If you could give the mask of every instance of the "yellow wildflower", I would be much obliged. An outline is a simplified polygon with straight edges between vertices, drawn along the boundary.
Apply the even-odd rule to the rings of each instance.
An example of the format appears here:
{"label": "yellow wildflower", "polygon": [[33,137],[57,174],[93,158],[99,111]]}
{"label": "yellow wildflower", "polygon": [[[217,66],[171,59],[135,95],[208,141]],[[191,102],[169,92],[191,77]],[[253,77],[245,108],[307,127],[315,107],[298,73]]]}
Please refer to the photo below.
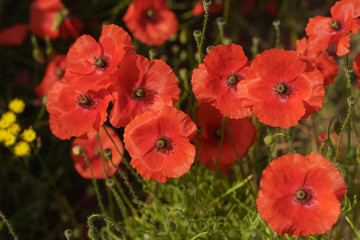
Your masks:
{"label": "yellow wildflower", "polygon": [[36,132],[31,128],[33,127],[29,127],[29,128],[24,130],[21,135],[21,137],[24,141],[29,142],[30,142],[34,141],[36,137]]}
{"label": "yellow wildflower", "polygon": [[16,140],[16,138],[10,131],[6,130],[0,129],[0,142],[2,142],[6,147],[10,146],[14,144]]}
{"label": "yellow wildflower", "polygon": [[20,99],[16,98],[14,99],[8,104],[8,108],[15,113],[18,114],[22,113],[24,111],[25,105],[24,101]]}
{"label": "yellow wildflower", "polygon": [[16,121],[16,115],[12,112],[9,111],[3,114],[2,115],[0,119],[0,129],[4,129],[9,127],[10,125]]}
{"label": "yellow wildflower", "polygon": [[21,128],[19,124],[18,123],[14,123],[10,125],[7,129],[8,131],[14,135],[17,135],[21,130]]}
{"label": "yellow wildflower", "polygon": [[30,150],[30,146],[27,142],[23,141],[20,141],[16,143],[14,147],[14,154],[17,156],[22,157],[27,155],[30,154],[31,148]]}

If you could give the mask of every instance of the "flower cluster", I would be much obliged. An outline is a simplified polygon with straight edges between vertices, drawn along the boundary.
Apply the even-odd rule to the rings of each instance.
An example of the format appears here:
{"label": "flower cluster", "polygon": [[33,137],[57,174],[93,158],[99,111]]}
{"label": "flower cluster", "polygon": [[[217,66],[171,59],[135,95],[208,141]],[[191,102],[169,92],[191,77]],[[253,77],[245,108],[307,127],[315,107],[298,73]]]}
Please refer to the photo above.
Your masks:
{"label": "flower cluster", "polygon": [[8,148],[13,152],[15,156],[22,157],[30,155],[31,151],[31,145],[36,138],[36,133],[31,126],[29,128],[25,129],[21,132],[21,127],[17,121],[17,114],[21,114],[25,108],[25,104],[23,100],[16,98],[9,102],[8,107],[9,111],[1,115],[0,122],[0,141],[4,146]]}
{"label": "flower cluster", "polygon": [[[336,2],[330,11],[331,17],[315,17],[310,19],[306,29],[307,36],[296,41],[296,51],[276,48],[265,50],[250,59],[246,56],[243,47],[237,44],[218,45],[209,50],[203,60],[200,53],[200,64],[191,73],[191,87],[187,86],[186,93],[180,92],[178,79],[170,66],[161,59],[150,60],[138,54],[130,36],[124,29],[114,24],[104,24],[98,41],[88,34],[78,36],[83,24],[71,16],[60,0],[52,0],[46,4],[41,0],[35,0],[31,6],[31,31],[39,37],[54,39],[72,36],[76,39],[65,55],[57,55],[49,64],[42,82],[33,89],[40,99],[48,94],[46,106],[49,116],[49,125],[53,134],[60,139],[64,140],[73,138],[71,155],[75,164],[75,168],[83,178],[107,179],[116,173],[126,150],[131,159],[130,164],[142,177],[164,183],[173,178],[179,178],[188,172],[196,159],[209,169],[224,171],[231,169],[235,162],[241,164],[242,175],[247,169],[242,159],[257,138],[258,131],[252,122],[262,123],[270,127],[287,129],[296,125],[321,109],[323,105],[326,85],[334,83],[339,69],[334,57],[325,50],[333,43],[337,57],[349,53],[350,36],[360,29],[360,2],[356,0],[343,0]],[[347,193],[347,187],[339,171],[324,157],[316,153],[311,153],[305,157],[295,152],[280,157],[270,162],[263,172],[256,204],[261,217],[279,234],[291,234],[297,237],[325,233],[335,224],[339,216],[342,196]],[[177,32],[178,22],[175,13],[171,11],[164,0],[134,0],[129,5],[123,20],[132,35],[142,43],[151,46],[160,46]],[[13,146],[14,155],[23,156],[31,152],[27,144],[36,138],[35,132],[30,128],[22,132],[14,126],[16,115],[22,112],[24,108],[17,99],[8,106],[10,110],[0,118],[0,140],[6,147]],[[206,9],[206,16],[221,11],[225,8],[226,1],[216,1]],[[201,1],[193,8],[192,15],[201,15],[206,1]],[[190,116],[180,110],[185,101],[190,102],[188,112],[196,121],[197,127]],[[360,77],[360,58],[358,54],[353,64],[355,72]],[[276,146],[275,134],[266,138],[265,144]],[[123,144],[115,129],[124,128]],[[108,158],[104,158],[103,149],[107,149],[113,154]],[[175,106],[181,93],[190,99],[183,99]],[[22,140],[15,144],[17,136]]]}
{"label": "flower cluster", "polygon": [[[46,77],[57,80],[45,81],[36,88],[39,96],[46,94],[48,86],[53,85],[48,93],[48,97],[46,106],[49,113],[49,122],[52,133],[60,139],[69,139],[77,136],[72,145],[82,145],[89,159],[91,165],[99,166],[99,151],[94,144],[94,133],[99,130],[104,142],[106,137],[101,130],[108,117],[111,124],[117,128],[126,127],[124,138],[126,148],[132,157],[131,165],[135,167],[142,176],[163,182],[174,177],[180,177],[188,171],[194,159],[195,153],[194,148],[189,141],[196,133],[197,129],[188,116],[172,107],[178,101],[179,89],[177,79],[171,68],[164,61],[156,59],[151,61],[144,57],[136,54],[132,45],[130,36],[121,28],[113,24],[103,26],[102,32],[98,42],[88,35],[79,36],[67,53],[66,60],[59,56],[48,68]],[[157,163],[167,166],[160,178],[159,173],[155,174],[149,172],[159,169],[147,165],[149,150],[153,150],[157,154],[165,154],[169,160]],[[90,178],[87,168],[80,156],[74,157],[76,170],[84,177]],[[104,171],[93,170],[96,178],[105,178]],[[140,141],[137,140],[139,134],[128,133],[144,127]],[[117,170],[106,163],[104,167],[109,169],[106,175],[112,174]],[[154,114],[151,118],[150,126],[144,125],[142,118],[149,118],[150,114]],[[154,123],[156,127],[151,136],[147,136]],[[118,156],[114,164],[118,165],[122,159]],[[182,127],[173,128],[180,122]],[[61,69],[63,62],[65,60],[65,68]],[[182,159],[184,153],[188,158]],[[177,167],[176,171],[169,168]],[[58,70],[62,73],[60,78]],[[145,166],[148,171],[143,171]],[[112,107],[108,109],[110,102]],[[191,122],[192,126],[188,126]]]}

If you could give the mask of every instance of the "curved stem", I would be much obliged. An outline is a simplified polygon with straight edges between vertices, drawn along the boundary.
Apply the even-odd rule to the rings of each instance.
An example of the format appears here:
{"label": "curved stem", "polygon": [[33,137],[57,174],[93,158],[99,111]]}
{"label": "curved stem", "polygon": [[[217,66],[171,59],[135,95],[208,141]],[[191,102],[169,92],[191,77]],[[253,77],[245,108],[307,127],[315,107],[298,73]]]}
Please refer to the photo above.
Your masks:
{"label": "curved stem", "polygon": [[339,140],[337,145],[336,154],[334,161],[335,164],[337,161],[340,149],[341,142],[343,137],[344,130],[347,123],[350,119],[353,107],[353,105],[350,105],[349,108],[349,110],[346,118],[342,126],[340,135]]}
{"label": "curved stem", "polygon": [[11,235],[13,236],[14,240],[18,240],[18,238],[15,233],[11,225],[8,221],[7,219],[1,210],[0,211],[0,217],[5,224],[8,228]]}

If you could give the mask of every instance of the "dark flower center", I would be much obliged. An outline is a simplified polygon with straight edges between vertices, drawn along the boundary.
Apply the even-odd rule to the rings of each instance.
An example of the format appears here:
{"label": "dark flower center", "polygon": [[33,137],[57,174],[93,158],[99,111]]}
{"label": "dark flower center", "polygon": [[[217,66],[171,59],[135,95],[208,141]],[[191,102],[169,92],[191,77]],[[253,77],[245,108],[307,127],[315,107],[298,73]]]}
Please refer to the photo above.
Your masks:
{"label": "dark flower center", "polygon": [[94,157],[96,157],[96,158],[100,156],[100,151],[97,149],[95,149],[94,152]]}
{"label": "dark flower center", "polygon": [[314,195],[315,195],[312,189],[307,187],[303,187],[299,189],[298,189],[294,197],[294,202],[300,204],[305,205],[309,205],[313,203],[314,201]]}
{"label": "dark flower center", "polygon": [[85,108],[89,108],[94,106],[95,103],[93,97],[86,93],[84,94],[79,94],[77,97],[77,101],[76,101],[79,107]]}
{"label": "dark flower center", "polygon": [[155,15],[155,13],[153,9],[148,9],[146,12],[146,18],[150,20],[153,20]]}
{"label": "dark flower center", "polygon": [[98,69],[102,71],[106,68],[107,68],[109,64],[107,60],[106,60],[104,56],[100,56],[98,57],[94,57],[94,64],[96,69]]}
{"label": "dark flower center", "polygon": [[56,69],[55,73],[59,78],[60,80],[62,78],[65,72],[64,70],[60,69]]}
{"label": "dark flower center", "polygon": [[240,82],[241,78],[241,76],[239,74],[235,73],[230,73],[226,78],[225,84],[229,87],[232,88],[236,87],[239,82]]}
{"label": "dark flower center", "polygon": [[141,101],[147,99],[149,96],[149,92],[146,88],[142,86],[139,86],[135,88],[132,92],[132,97],[137,101]]}
{"label": "dark flower center", "polygon": [[288,100],[290,96],[295,94],[295,90],[296,90],[294,86],[289,83],[283,81],[276,83],[273,87],[273,94],[277,96],[279,96],[281,101],[286,101]]}
{"label": "dark flower center", "polygon": [[330,24],[330,25],[335,31],[339,31],[341,28],[341,24],[335,20],[333,20]]}
{"label": "dark flower center", "polygon": [[175,150],[175,145],[173,141],[169,138],[165,136],[158,136],[154,143],[154,149],[158,152],[165,154],[173,153]]}
{"label": "dark flower center", "polygon": [[[221,127],[220,127],[216,129],[214,133],[215,138],[217,139],[221,139]],[[223,134],[225,137],[225,130]]]}

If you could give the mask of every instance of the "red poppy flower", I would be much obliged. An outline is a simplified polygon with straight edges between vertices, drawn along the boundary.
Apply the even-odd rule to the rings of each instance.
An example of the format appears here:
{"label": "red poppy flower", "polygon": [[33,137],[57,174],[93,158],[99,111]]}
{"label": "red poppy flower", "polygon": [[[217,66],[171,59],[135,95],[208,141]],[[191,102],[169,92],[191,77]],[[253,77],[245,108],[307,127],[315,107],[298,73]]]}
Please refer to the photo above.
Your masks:
{"label": "red poppy flower", "polygon": [[301,39],[296,41],[296,51],[308,57],[309,60],[319,69],[322,74],[324,78],[324,85],[328,85],[334,82],[335,78],[338,74],[338,66],[335,61],[333,57],[331,56],[325,51],[320,52],[308,51],[308,39],[304,37],[304,38]]}
{"label": "red poppy flower", "polygon": [[131,39],[127,32],[123,29],[113,24],[109,25],[104,25],[98,43],[90,35],[81,35],[70,48],[67,54],[66,63],[66,71],[65,76],[73,87],[82,91],[92,90],[96,91],[102,88],[107,88],[110,84],[109,75],[115,71],[122,63],[123,58],[128,55],[134,54],[134,49],[131,43]]}
{"label": "red poppy flower", "polygon": [[90,90],[86,92],[79,91],[69,86],[64,79],[55,83],[49,92],[46,106],[49,113],[49,122],[52,133],[57,137],[61,139],[69,139],[73,136],[77,137],[82,135],[91,130],[99,130],[100,126],[106,121],[107,115],[107,107],[112,98],[108,90],[104,90],[94,91]]}
{"label": "red poppy flower", "polygon": [[339,171],[325,158],[321,154],[314,153],[304,156],[296,154],[288,154],[272,161],[263,172],[260,184],[261,189],[256,200],[258,210],[263,219],[269,224],[274,231],[281,235],[286,234],[292,234],[297,237],[318,234],[322,234],[330,230],[337,220],[340,214],[340,201],[342,197],[347,191],[347,187]]}
{"label": "red poppy flower", "polygon": [[[201,103],[197,112],[198,117],[197,121],[197,125],[200,125],[203,129],[200,141],[198,156],[198,160],[207,167],[214,170],[217,164],[219,170],[228,170],[234,162],[238,160],[234,150],[230,135],[225,124],[224,129],[224,135],[220,160],[218,163],[219,148],[221,136],[222,114],[215,108],[206,103]],[[238,155],[241,157],[245,155],[248,149],[252,144],[256,138],[256,130],[250,118],[245,118],[241,119],[229,119],[227,120],[230,127],[232,137],[234,141]],[[195,136],[195,140],[197,143],[197,137]]]}
{"label": "red poppy flower", "polygon": [[246,108],[241,106],[242,99],[237,96],[237,85],[246,79],[254,76],[250,70],[249,64],[241,46],[234,44],[228,45],[219,45],[208,52],[204,59],[203,63],[199,65],[199,68],[194,69],[191,81],[194,94],[198,100],[210,103],[218,109],[224,115],[231,118],[242,118],[252,114],[250,108]]}
{"label": "red poppy flower", "polygon": [[[117,169],[111,164],[109,160],[103,157],[103,161],[101,160],[99,144],[97,140],[97,131],[89,131],[84,135],[80,137],[73,140],[71,144],[72,148],[76,146],[80,146],[83,148],[88,159],[95,179],[106,179],[105,170],[107,177],[111,176],[115,173]],[[117,166],[119,165],[122,159],[121,155],[117,151],[113,143],[105,131],[101,127],[99,134],[102,149],[110,148],[112,151],[112,162]],[[71,156],[75,164],[75,168],[78,173],[84,178],[91,179],[92,177],[90,170],[83,156],[84,155],[75,155],[71,150]],[[106,128],[109,134],[114,141],[119,151],[123,156],[124,150],[123,145],[119,137],[113,129],[107,126]]]}
{"label": "red poppy flower", "polygon": [[19,23],[4,28],[0,30],[0,46],[4,47],[13,46],[17,46],[22,45],[25,39],[27,33],[28,27],[28,25],[23,23]]}
{"label": "red poppy flower", "polygon": [[51,39],[63,38],[67,38],[71,36],[75,38],[79,36],[79,31],[84,27],[81,21],[75,17],[71,17],[68,10],[64,8],[63,3],[59,0],[34,0],[30,6],[30,30],[36,35],[41,38],[47,36]]}
{"label": "red poppy flower", "polygon": [[175,14],[168,7],[165,0],[149,0],[145,1],[141,0],[134,0],[128,7],[127,11],[123,19],[127,27],[136,39],[147,45],[154,46],[160,45],[169,39],[173,35],[177,32],[178,28],[178,22]]}
{"label": "red poppy flower", "polygon": [[331,8],[331,17],[326,17],[318,16],[309,19],[309,22],[306,27],[306,33],[309,38],[309,51],[314,51],[316,52],[325,51],[330,44],[334,42],[335,53],[339,56],[343,56],[349,52],[350,42],[350,35],[356,33],[360,27],[360,19],[357,18],[360,16],[360,1],[356,0],[342,0],[335,3]]}
{"label": "red poppy flower", "polygon": [[357,76],[358,77],[357,80],[359,87],[359,91],[360,89],[360,53],[358,53],[355,58],[353,64],[354,72]]}
{"label": "red poppy flower", "polygon": [[191,120],[189,116],[173,107],[166,107],[156,112],[146,112],[137,116],[125,127],[124,138],[125,147],[132,158],[130,163],[139,173],[142,177],[146,177],[149,180],[153,179],[161,182],[165,182],[170,179],[180,177],[188,171],[194,161],[195,153],[195,147],[190,143],[190,139],[192,139],[197,132],[197,127]]}
{"label": "red poppy flower", "polygon": [[324,95],[324,84],[322,74],[305,57],[293,51],[287,51],[279,49],[271,49],[257,55],[251,65],[252,71],[256,74],[256,78],[241,81],[238,85],[238,96],[245,98],[243,101],[244,106],[251,107],[253,112],[262,123],[275,127],[287,128],[296,125],[300,119],[305,119],[311,114],[316,112],[322,107]]}
{"label": "red poppy flower", "polygon": [[178,81],[171,68],[163,61],[158,59],[151,61],[144,57],[139,55],[135,55],[125,59],[124,64],[110,77],[115,83],[109,88],[112,93],[115,100],[113,108],[110,117],[111,124],[115,127],[125,127],[135,116],[147,111],[155,111],[163,107],[164,105],[171,106],[177,102],[179,93]]}
{"label": "red poppy flower", "polygon": [[[223,10],[225,3],[223,0],[214,0],[216,1],[212,1],[211,6],[210,4],[209,14],[215,14],[220,12]],[[194,7],[192,11],[194,16],[197,16],[205,14],[203,6],[203,2],[204,1],[200,0]]]}
{"label": "red poppy flower", "polygon": [[50,90],[55,82],[61,80],[65,72],[65,63],[66,55],[57,55],[48,65],[44,76],[40,84],[35,87],[34,86],[34,91],[39,98],[42,99],[44,95],[47,95]]}

